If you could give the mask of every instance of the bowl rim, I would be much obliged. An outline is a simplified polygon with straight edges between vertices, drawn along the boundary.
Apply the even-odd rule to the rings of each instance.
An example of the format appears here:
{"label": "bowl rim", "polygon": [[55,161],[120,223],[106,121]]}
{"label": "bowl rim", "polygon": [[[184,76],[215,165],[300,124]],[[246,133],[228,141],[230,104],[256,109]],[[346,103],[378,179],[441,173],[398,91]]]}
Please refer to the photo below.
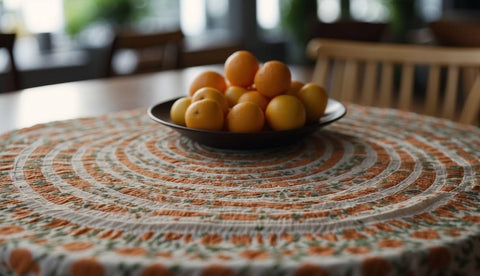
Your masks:
{"label": "bowl rim", "polygon": [[248,133],[232,132],[221,130],[219,131],[190,128],[167,121],[163,120],[157,116],[154,115],[154,110],[161,105],[172,104],[177,100],[185,96],[181,96],[152,105],[147,109],[148,116],[154,121],[161,124],[172,128],[181,130],[186,131],[208,134],[228,135],[235,136],[249,136],[261,133],[268,134],[286,134],[290,133],[297,132],[302,129],[318,128],[323,126],[334,122],[344,117],[347,113],[347,109],[344,104],[338,101],[328,97],[327,108],[329,104],[338,105],[338,108],[331,113],[326,114],[319,119],[318,123],[307,124],[300,128],[293,129],[289,130],[282,130],[278,131],[272,130],[264,130],[257,132]]}

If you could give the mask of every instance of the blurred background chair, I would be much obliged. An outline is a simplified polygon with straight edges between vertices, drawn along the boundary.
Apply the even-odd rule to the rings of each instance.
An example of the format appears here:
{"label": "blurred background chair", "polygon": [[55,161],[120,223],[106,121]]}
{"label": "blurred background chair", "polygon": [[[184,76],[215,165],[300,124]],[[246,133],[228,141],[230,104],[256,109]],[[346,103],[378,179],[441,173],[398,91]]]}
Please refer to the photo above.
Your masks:
{"label": "blurred background chair", "polygon": [[480,20],[476,21],[470,20],[437,20],[429,23],[429,27],[437,43],[441,45],[448,46],[471,47],[480,47]]}
{"label": "blurred background chair", "polygon": [[118,69],[124,74],[135,74],[152,72],[171,69],[176,69],[182,67],[182,45],[184,37],[182,31],[174,31],[172,32],[150,33],[146,34],[134,33],[129,32],[123,33],[117,33],[114,38],[108,56],[107,63],[107,67],[105,71],[105,76],[110,77],[118,74],[115,67],[122,67],[121,63],[115,63],[115,60],[121,51],[130,50],[134,52],[135,58],[133,62],[134,67],[130,69],[132,62],[126,65],[126,70],[123,68]]}
{"label": "blurred background chair", "polygon": [[6,50],[8,54],[10,63],[10,71],[9,73],[10,77],[7,76],[6,81],[7,83],[5,92],[6,91],[11,91],[18,90],[20,89],[20,85],[19,76],[13,52],[13,50],[15,42],[16,35],[14,34],[4,34],[0,33],[0,49],[3,49],[2,48]]}
{"label": "blurred background chair", "polygon": [[364,22],[349,20],[328,23],[317,21],[311,24],[310,31],[310,38],[323,38],[347,40],[363,41],[376,42],[381,41],[385,34],[385,31],[388,25],[387,23],[376,23]]}
{"label": "blurred background chair", "polygon": [[[358,102],[362,104],[386,107],[392,107],[457,120],[463,123],[472,124],[478,122],[480,103],[480,76],[478,72],[468,95],[458,93],[460,71],[467,67],[480,66],[480,48],[463,48],[372,43],[322,39],[312,39],[307,46],[307,54],[316,61],[313,77],[313,81],[325,87],[331,97],[347,102]],[[415,71],[420,67],[425,67],[429,70],[425,93],[414,93]],[[446,74],[446,82],[441,76],[443,70]],[[424,100],[424,104],[420,106],[419,102]]]}

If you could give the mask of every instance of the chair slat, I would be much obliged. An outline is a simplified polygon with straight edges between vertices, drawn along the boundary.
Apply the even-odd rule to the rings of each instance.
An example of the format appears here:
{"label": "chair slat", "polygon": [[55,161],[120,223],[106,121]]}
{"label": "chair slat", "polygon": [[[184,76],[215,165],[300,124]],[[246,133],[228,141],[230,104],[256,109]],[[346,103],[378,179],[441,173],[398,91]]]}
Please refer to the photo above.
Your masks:
{"label": "chair slat", "polygon": [[357,80],[358,62],[354,60],[348,60],[345,64],[345,69],[342,88],[342,94],[343,100],[349,102],[353,101],[356,94],[358,94],[356,89],[357,85]]}
{"label": "chair slat", "polygon": [[318,58],[316,62],[316,65],[313,74],[312,78],[313,82],[325,88],[326,88],[326,85],[327,73],[329,69],[329,63],[327,58]]}
{"label": "chair slat", "polygon": [[362,88],[362,97],[361,102],[366,105],[372,105],[373,103],[374,96],[376,91],[377,71],[377,63],[373,61],[368,61],[365,65],[365,71],[364,80]]}
{"label": "chair slat", "polygon": [[474,82],[472,87],[466,100],[465,105],[461,114],[459,121],[466,124],[471,124],[475,123],[475,121],[479,120],[480,100],[480,72],[477,71],[475,82]]}
{"label": "chair slat", "polygon": [[331,85],[332,96],[337,99],[343,101],[343,95],[341,94],[342,90],[342,85],[345,66],[345,62],[340,60],[336,60],[333,65],[332,86]]}
{"label": "chair slat", "polygon": [[380,106],[383,107],[391,107],[393,88],[393,64],[389,62],[383,63],[381,76],[380,91]]}
{"label": "chair slat", "polygon": [[461,80],[463,88],[461,92],[466,97],[467,97],[469,92],[472,87],[475,80],[476,75],[478,68],[476,67],[464,67],[466,68],[462,68],[461,73],[462,80]]}
{"label": "chair slat", "polygon": [[453,119],[455,115],[455,110],[457,95],[457,91],[459,72],[459,66],[448,66],[447,79],[445,94],[445,100],[444,100],[442,116],[446,118]]}
{"label": "chair slat", "polygon": [[426,115],[432,115],[432,116],[436,115],[438,106],[439,89],[440,81],[440,71],[441,71],[439,66],[431,66],[429,72],[426,92],[425,111]]}
{"label": "chair slat", "polygon": [[413,64],[404,64],[402,67],[402,72],[400,88],[399,105],[399,109],[405,110],[409,110],[411,107],[413,90],[414,68]]}

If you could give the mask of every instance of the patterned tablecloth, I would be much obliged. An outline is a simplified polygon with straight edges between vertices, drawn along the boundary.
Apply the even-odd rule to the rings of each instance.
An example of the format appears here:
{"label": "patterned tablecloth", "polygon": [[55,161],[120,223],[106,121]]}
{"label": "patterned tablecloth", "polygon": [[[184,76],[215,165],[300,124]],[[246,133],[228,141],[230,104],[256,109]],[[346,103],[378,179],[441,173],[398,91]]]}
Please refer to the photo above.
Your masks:
{"label": "patterned tablecloth", "polygon": [[347,116],[299,143],[286,147],[252,151],[232,151],[209,148],[195,143],[167,128],[150,121],[144,110],[127,111],[100,117],[50,123],[8,133],[0,137],[0,274],[65,275],[247,275],[368,275],[453,273],[460,272],[479,275],[480,268],[480,129],[446,121],[385,109],[365,108],[351,105]]}

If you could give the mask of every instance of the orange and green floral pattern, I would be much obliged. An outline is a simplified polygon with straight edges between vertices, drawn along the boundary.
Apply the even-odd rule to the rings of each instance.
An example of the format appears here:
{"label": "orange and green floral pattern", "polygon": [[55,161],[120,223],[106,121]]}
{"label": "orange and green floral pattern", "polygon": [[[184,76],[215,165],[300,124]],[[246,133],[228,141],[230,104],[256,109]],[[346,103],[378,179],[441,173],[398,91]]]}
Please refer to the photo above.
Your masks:
{"label": "orange and green floral pattern", "polygon": [[215,149],[197,144],[169,129],[150,121],[143,110],[122,112],[99,117],[56,122],[10,132],[0,137],[0,275],[346,275],[409,275],[480,274],[480,130],[472,126],[460,125],[449,121],[386,109],[367,108],[351,105],[346,117],[296,144],[286,147],[249,151],[234,151]]}

